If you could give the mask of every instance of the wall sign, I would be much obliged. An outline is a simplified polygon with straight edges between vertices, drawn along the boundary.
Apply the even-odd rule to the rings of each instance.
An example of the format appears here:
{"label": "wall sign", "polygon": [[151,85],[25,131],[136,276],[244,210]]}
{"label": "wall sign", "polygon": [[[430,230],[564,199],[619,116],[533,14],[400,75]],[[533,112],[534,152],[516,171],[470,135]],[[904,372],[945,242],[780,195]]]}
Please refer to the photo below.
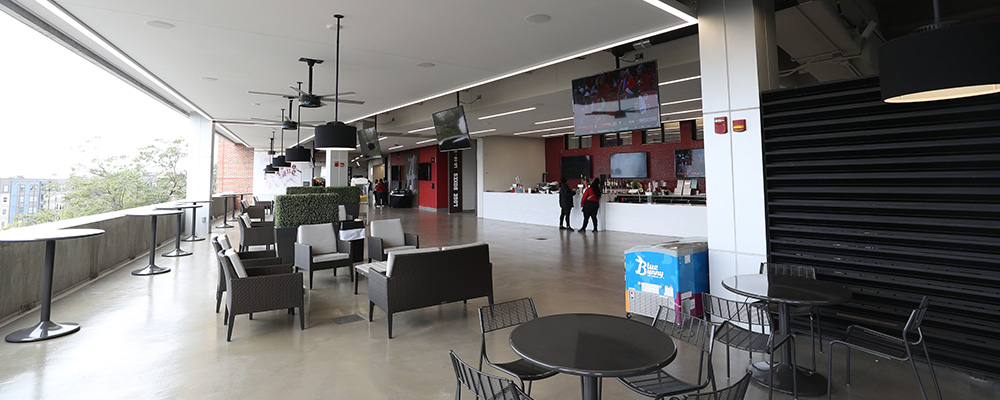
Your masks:
{"label": "wall sign", "polygon": [[462,164],[461,159],[461,151],[453,151],[448,152],[449,170],[450,179],[449,180],[449,213],[462,212],[461,185],[462,182],[461,177]]}

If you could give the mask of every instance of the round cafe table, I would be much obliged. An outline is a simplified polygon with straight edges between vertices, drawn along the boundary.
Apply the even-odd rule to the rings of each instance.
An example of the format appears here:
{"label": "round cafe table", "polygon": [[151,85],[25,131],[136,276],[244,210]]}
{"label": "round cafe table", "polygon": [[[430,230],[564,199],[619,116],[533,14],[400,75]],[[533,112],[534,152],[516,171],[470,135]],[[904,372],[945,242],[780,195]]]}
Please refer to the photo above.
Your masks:
{"label": "round cafe table", "polygon": [[155,275],[170,272],[169,268],[160,267],[155,265],[156,243],[156,238],[157,216],[180,215],[184,212],[178,210],[138,210],[126,214],[132,216],[146,216],[151,217],[151,233],[149,259],[149,264],[145,267],[131,272],[132,275],[139,276]]}
{"label": "round cafe table", "polygon": [[[191,235],[186,238],[182,239],[182,241],[189,242],[202,241],[207,238],[197,236],[196,232],[197,228],[197,208],[192,208],[192,222]],[[184,204],[193,204],[197,205],[199,203],[211,203],[211,200],[184,200],[177,203]],[[209,223],[209,233],[211,233],[211,227]]]}
{"label": "round cafe table", "polygon": [[45,241],[46,245],[45,253],[40,322],[31,327],[12,332],[5,337],[6,342],[17,343],[32,342],[45,340],[63,336],[77,332],[80,328],[80,324],[63,322],[59,323],[51,321],[52,286],[54,266],[55,246],[57,240],[85,238],[102,234],[106,231],[99,229],[69,229],[47,230],[28,228],[24,228],[0,233],[0,242],[22,242]]}
{"label": "round cafe table", "polygon": [[649,325],[616,316],[593,314],[560,314],[537,318],[518,326],[511,332],[509,342],[514,351],[526,360],[544,367],[564,373],[581,376],[583,387],[582,399],[587,400],[597,400],[601,398],[598,381],[604,377],[622,377],[640,375],[663,367],[672,362],[676,355],[676,348],[671,338],[663,332]]}
{"label": "round cafe table", "polygon": [[192,209],[192,210],[202,207],[195,204],[178,204],[176,205],[170,205],[157,207],[157,210],[177,210],[182,211],[182,213],[177,214],[177,236],[175,242],[175,249],[167,253],[161,255],[165,257],[175,257],[188,256],[193,254],[192,252],[183,250],[180,248],[182,229],[181,230],[183,214],[184,209]]}
{"label": "round cafe table", "polygon": [[[759,274],[736,275],[722,280],[722,284],[727,290],[748,297],[778,304],[779,334],[790,334],[790,318],[788,310],[789,306],[823,306],[847,303],[852,298],[852,292],[838,284],[826,281],[787,276]],[[781,351],[781,361],[772,365],[765,361],[752,364],[747,369],[753,374],[752,379],[765,387],[774,386],[774,390],[784,393],[793,394],[792,374],[796,376],[799,396],[820,396],[827,393],[827,379],[817,372],[793,365],[789,351]],[[773,385],[770,379],[770,368],[775,368]]]}

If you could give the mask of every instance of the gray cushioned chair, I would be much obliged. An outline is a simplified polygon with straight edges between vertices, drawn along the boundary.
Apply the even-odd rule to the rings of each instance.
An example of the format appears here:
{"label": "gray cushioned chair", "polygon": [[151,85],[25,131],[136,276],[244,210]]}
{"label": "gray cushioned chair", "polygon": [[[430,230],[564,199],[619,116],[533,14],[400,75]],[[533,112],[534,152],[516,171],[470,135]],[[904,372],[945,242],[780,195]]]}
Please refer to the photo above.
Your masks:
{"label": "gray cushioned chair", "polygon": [[[313,273],[317,270],[333,269],[336,277],[336,268],[344,267],[351,268],[353,264],[350,242],[339,240],[335,224],[331,223],[320,224],[302,225],[297,228],[297,239],[295,243],[295,252],[294,256],[296,268],[307,269],[309,276],[309,289],[313,288]],[[348,275],[353,282],[353,272],[348,270]]]}
{"label": "gray cushioned chair", "polygon": [[400,219],[390,219],[388,220],[381,220],[371,221],[370,226],[370,234],[368,240],[368,245],[369,263],[373,259],[380,261],[388,261],[387,254],[392,251],[414,249],[419,247],[419,238],[417,234],[408,233],[404,233],[402,227]]}
{"label": "gray cushioned chair", "polygon": [[252,222],[248,214],[242,213],[238,219],[241,233],[240,238],[239,252],[248,251],[250,246],[255,246],[260,245],[265,246],[268,251],[275,245],[275,232],[273,222]]}
{"label": "gray cushioned chair", "polygon": [[287,309],[289,314],[294,314],[294,307],[299,308],[300,329],[305,330],[305,323],[303,277],[301,273],[293,272],[290,265],[283,265],[245,269],[245,276],[241,276],[235,263],[239,262],[242,267],[242,262],[232,249],[219,254],[220,261],[224,266],[223,270],[226,277],[228,295],[226,302],[226,312],[224,320],[228,326],[227,341],[231,341],[232,332],[236,314],[248,314],[251,320],[254,312]]}
{"label": "gray cushioned chair", "polygon": [[[237,253],[247,270],[254,268],[279,265],[281,264],[280,259],[273,250],[260,251],[238,252]],[[218,280],[216,297],[217,299],[216,310],[217,314],[220,310],[223,292],[225,292],[227,285],[225,280],[224,267],[221,261],[218,264]],[[226,233],[212,238],[210,241],[214,249],[217,254],[226,250],[233,249]]]}
{"label": "gray cushioned chair", "polygon": [[241,208],[242,212],[247,214],[252,220],[263,222],[265,219],[265,214],[266,212],[264,207],[259,205],[251,206],[247,200],[241,200]]}

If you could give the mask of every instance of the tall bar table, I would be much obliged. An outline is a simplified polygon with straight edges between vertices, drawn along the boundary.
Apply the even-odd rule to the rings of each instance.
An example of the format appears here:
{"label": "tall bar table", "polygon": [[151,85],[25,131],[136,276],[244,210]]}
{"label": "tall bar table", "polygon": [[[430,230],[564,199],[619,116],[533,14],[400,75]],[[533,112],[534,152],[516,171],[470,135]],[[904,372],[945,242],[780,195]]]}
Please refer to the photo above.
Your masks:
{"label": "tall bar table", "polygon": [[[197,236],[196,232],[197,226],[197,208],[192,208],[192,231],[190,236],[186,238],[182,239],[182,241],[189,242],[202,241],[207,238]],[[185,204],[193,204],[197,205],[199,203],[211,203],[211,200],[185,200],[178,203]],[[211,226],[212,225],[208,224],[209,228],[209,233],[211,233]]]}
{"label": "tall bar table", "polygon": [[155,275],[170,272],[169,268],[160,267],[155,265],[157,216],[178,215],[184,213],[179,210],[138,210],[126,214],[132,216],[146,216],[151,217],[151,236],[150,241],[149,264],[145,267],[131,272],[132,275],[139,276]]}
{"label": "tall bar table", "polygon": [[183,250],[180,248],[181,236],[182,232],[181,228],[184,209],[192,209],[192,210],[202,207],[195,204],[177,204],[177,205],[157,207],[157,210],[180,210],[182,213],[177,214],[177,236],[175,242],[175,249],[167,253],[161,255],[165,257],[175,257],[188,256],[193,254],[192,252]]}
{"label": "tall bar table", "polygon": [[57,323],[51,321],[52,284],[54,267],[55,245],[57,240],[84,238],[103,234],[106,231],[99,229],[77,229],[45,230],[26,228],[13,231],[9,231],[0,233],[0,242],[21,242],[46,241],[40,322],[31,327],[16,331],[9,334],[5,337],[6,341],[12,343],[20,343],[40,341],[68,335],[76,332],[80,329],[80,325],[76,323]]}
{"label": "tall bar table", "polygon": [[222,198],[224,205],[224,212],[222,216],[223,223],[215,228],[231,228],[234,226],[228,224],[229,219],[227,215],[228,213],[228,200],[233,198],[234,202],[234,218],[231,220],[235,221],[235,199],[238,195],[230,194],[223,194],[219,195],[214,195],[213,198]]}

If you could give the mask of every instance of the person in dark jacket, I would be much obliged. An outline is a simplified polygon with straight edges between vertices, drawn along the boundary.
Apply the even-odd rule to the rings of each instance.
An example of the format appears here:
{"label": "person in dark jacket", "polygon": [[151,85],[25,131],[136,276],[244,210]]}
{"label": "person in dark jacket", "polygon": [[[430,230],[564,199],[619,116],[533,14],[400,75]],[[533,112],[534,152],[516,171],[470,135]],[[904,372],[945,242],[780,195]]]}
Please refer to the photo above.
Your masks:
{"label": "person in dark jacket", "polygon": [[[573,197],[575,194],[575,190],[571,189],[567,183],[566,177],[561,179],[559,194],[559,202],[561,210],[561,213],[559,221],[559,229],[566,229],[573,230],[570,221],[570,214],[573,207]],[[565,219],[565,226],[562,224]]]}
{"label": "person in dark jacket", "polygon": [[602,193],[601,183],[602,183],[600,178],[594,178],[589,187],[583,193],[581,201],[581,205],[584,217],[584,222],[582,227],[578,232],[584,232],[588,225],[588,217],[593,220],[593,232],[597,232],[597,215],[599,208],[600,200]]}

